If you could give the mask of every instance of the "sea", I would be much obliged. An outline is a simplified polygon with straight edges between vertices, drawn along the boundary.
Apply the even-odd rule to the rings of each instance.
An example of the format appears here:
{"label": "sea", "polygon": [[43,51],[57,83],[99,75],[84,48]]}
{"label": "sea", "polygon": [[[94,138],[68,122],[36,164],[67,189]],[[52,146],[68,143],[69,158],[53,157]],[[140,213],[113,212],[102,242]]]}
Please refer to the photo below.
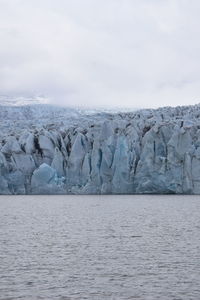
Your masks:
{"label": "sea", "polygon": [[166,195],[123,195],[101,196],[55,196],[0,196],[0,300],[34,300],[38,299],[53,300],[89,299],[94,300],[122,300],[126,299],[157,300],[200,300],[200,196]]}

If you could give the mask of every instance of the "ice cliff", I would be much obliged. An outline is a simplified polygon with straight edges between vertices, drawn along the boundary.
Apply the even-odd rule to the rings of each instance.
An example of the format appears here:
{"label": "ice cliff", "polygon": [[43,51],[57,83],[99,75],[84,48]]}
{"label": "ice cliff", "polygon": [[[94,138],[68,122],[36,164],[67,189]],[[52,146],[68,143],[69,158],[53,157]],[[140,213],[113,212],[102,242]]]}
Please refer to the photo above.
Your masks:
{"label": "ice cliff", "polygon": [[154,110],[147,109],[134,112],[118,113],[99,113],[91,114],[64,109],[49,107],[45,106],[32,106],[14,107],[0,106],[0,194],[116,194],[155,193],[200,194],[200,105],[171,108],[167,107]]}

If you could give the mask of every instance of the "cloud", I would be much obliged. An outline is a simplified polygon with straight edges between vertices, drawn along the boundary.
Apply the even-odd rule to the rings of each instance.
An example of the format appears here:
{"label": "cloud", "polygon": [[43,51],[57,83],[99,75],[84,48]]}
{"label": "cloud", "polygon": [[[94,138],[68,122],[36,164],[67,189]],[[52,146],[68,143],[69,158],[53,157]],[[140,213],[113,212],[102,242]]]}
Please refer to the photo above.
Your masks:
{"label": "cloud", "polygon": [[0,0],[0,94],[22,95],[38,93],[46,94],[53,103],[68,105],[113,107],[111,106],[142,107],[154,107],[166,105],[174,105],[189,104],[200,102],[200,42],[198,38],[200,29],[199,11],[200,7],[200,1],[176,0],[72,0]]}

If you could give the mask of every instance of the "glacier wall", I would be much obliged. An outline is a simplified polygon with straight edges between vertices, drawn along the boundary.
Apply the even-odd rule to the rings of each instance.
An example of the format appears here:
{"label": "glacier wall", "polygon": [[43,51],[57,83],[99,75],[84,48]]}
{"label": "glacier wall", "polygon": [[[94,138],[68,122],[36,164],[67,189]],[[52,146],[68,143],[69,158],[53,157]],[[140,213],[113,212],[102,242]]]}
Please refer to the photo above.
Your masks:
{"label": "glacier wall", "polygon": [[69,114],[55,114],[52,122],[52,109],[50,117],[46,112],[45,122],[40,121],[41,116],[38,111],[29,115],[23,114],[23,119],[17,118],[13,121],[13,110],[9,108],[12,117],[9,121],[9,113],[2,109],[0,113],[0,194],[116,194],[155,193],[200,194],[200,105],[180,107],[173,108],[167,107],[154,110],[147,109],[134,112],[120,113],[77,114],[75,118],[70,119]]}

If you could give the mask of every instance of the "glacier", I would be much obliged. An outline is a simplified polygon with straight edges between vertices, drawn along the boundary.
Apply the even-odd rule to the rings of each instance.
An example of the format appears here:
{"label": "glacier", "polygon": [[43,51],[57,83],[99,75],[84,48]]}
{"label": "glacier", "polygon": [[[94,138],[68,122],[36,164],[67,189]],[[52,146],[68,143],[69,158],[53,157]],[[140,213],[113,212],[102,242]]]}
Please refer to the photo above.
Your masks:
{"label": "glacier", "polygon": [[135,111],[117,112],[90,111],[70,108],[57,107],[46,104],[16,106],[0,105],[0,194],[139,194],[200,194],[200,105],[172,107],[164,107],[156,109],[143,109]]}

